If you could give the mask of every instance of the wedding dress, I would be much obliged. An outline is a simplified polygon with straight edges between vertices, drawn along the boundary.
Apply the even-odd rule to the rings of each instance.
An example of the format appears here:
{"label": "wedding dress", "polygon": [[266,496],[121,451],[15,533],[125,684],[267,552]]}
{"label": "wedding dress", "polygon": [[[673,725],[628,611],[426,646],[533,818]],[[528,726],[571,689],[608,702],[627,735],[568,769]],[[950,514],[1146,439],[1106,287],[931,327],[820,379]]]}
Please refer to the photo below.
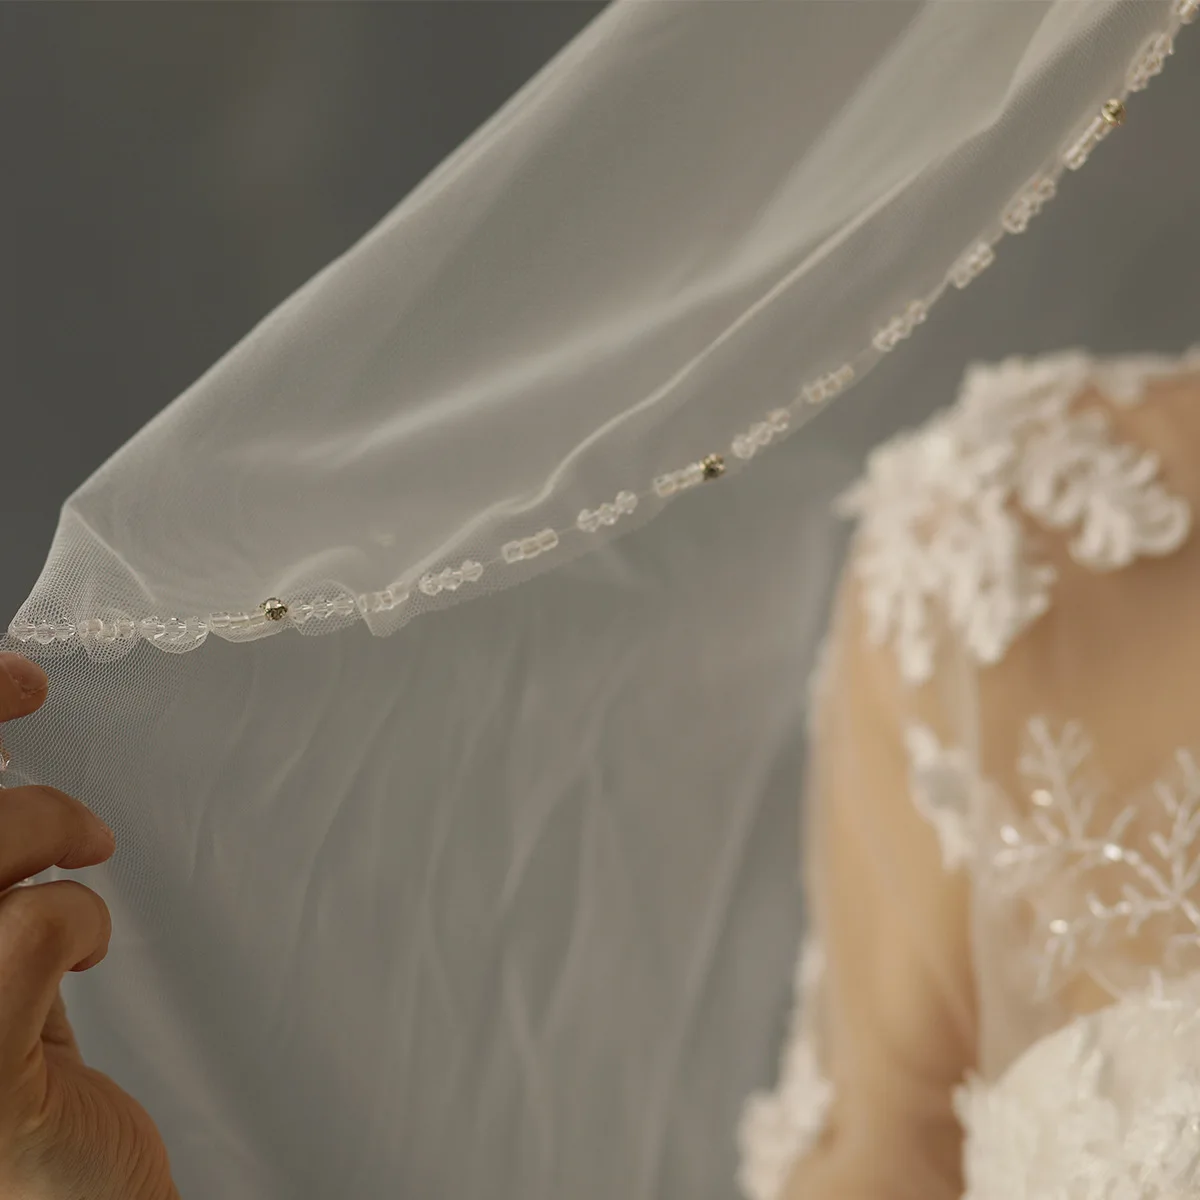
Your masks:
{"label": "wedding dress", "polygon": [[808,859],[819,918],[800,978],[802,1002],[775,1092],[753,1098],[743,1119],[743,1190],[754,1200],[833,1195],[959,1196],[975,1200],[1159,1200],[1200,1194],[1200,602],[1200,547],[1192,522],[1200,507],[1200,348],[1177,360],[1149,356],[1097,361],[1077,352],[971,368],[954,407],[878,449],[841,506],[860,526],[819,688],[814,765],[820,796]]}
{"label": "wedding dress", "polygon": [[[738,1112],[771,1078],[804,925],[816,935],[780,1089],[747,1110],[743,1182],[752,1197],[862,1195],[1061,1197],[1082,1178],[1125,1200],[1191,1169],[1155,1147],[1187,1099],[1188,1059],[1166,1069],[1167,1008],[1190,987],[1196,552],[1192,359],[1093,361],[1078,353],[972,371],[959,406],[920,433],[887,440],[943,402],[966,362],[1062,345],[1180,350],[1194,341],[1200,255],[1194,139],[1198,0],[861,0],[855,3],[618,0],[375,228],[271,314],[67,499],[45,564],[2,645],[40,659],[52,681],[47,706],[3,731],[14,777],[76,794],[116,831],[115,858],[82,876],[109,903],[116,932],[106,962],[67,981],[66,1000],[86,1058],[136,1096],[160,1126],[185,1200],[727,1200],[735,1187]],[[806,688],[833,605],[833,629],[810,703]],[[841,591],[849,531],[834,501],[860,525]],[[807,905],[795,876],[802,817]],[[5,428],[48,437],[40,415]]]}

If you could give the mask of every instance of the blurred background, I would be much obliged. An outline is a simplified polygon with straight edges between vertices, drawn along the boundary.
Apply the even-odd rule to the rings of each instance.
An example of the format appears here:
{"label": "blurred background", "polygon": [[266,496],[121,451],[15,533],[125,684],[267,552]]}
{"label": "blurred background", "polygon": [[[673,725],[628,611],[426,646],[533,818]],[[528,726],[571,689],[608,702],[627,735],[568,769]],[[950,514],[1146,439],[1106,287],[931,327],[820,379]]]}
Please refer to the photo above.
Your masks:
{"label": "blurred background", "polygon": [[5,164],[0,200],[2,300],[0,311],[0,411],[4,420],[5,500],[0,515],[0,611],[6,626],[42,567],[63,500],[104,460],[300,284],[362,235],[605,6],[580,0],[405,0],[394,3],[0,4],[0,106]]}

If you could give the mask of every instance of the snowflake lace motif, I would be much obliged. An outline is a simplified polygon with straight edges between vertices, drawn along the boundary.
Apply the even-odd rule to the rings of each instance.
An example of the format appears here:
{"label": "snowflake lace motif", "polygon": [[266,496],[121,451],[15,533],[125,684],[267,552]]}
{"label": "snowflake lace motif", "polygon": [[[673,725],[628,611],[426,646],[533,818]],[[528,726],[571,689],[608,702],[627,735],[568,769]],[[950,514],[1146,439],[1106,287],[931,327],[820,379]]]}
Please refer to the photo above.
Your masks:
{"label": "snowflake lace motif", "polygon": [[1087,771],[1093,747],[1078,724],[1069,724],[1057,736],[1043,719],[1030,720],[1019,770],[1029,789],[1030,814],[1000,826],[999,844],[991,858],[993,881],[1003,894],[1028,896],[1034,907],[1039,954],[1038,993],[1044,997],[1067,971],[1085,970],[1115,994],[1121,994],[1121,948],[1153,926],[1153,944],[1162,950],[1160,969],[1176,977],[1200,967],[1200,763],[1193,751],[1177,750],[1173,770],[1153,784],[1148,793],[1118,807],[1104,803],[1104,789]]}
{"label": "snowflake lace motif", "polygon": [[973,366],[966,374],[957,403],[917,431],[894,438],[871,454],[865,477],[839,500],[838,511],[861,522],[856,571],[862,583],[869,635],[875,644],[893,644],[904,679],[916,685],[931,677],[936,647],[935,610],[981,664],[998,662],[1017,636],[1049,608],[1054,570],[1031,555],[1021,517],[1070,534],[1069,551],[1078,563],[1098,571],[1118,570],[1141,556],[1169,554],[1180,546],[1190,530],[1190,510],[1185,500],[1169,495],[1157,480],[1159,465],[1155,455],[1115,441],[1102,409],[1077,410],[1075,401],[1093,387],[1119,406],[1138,403],[1150,382],[1200,367],[1200,351],[1192,350],[1182,360],[1144,357],[1098,362],[1076,351],[1036,360],[1011,359],[994,366]]}

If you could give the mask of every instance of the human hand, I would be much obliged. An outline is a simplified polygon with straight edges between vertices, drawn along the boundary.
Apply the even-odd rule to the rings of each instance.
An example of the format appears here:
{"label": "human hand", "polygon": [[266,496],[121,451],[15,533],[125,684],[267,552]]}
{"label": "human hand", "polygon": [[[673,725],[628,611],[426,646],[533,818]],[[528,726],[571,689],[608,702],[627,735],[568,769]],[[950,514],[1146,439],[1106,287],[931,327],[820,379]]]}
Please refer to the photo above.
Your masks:
{"label": "human hand", "polygon": [[[29,886],[14,886],[52,866],[77,870],[109,859],[115,848],[111,832],[79,802],[48,786],[0,789],[0,1200],[178,1200],[162,1139],[147,1112],[106,1076],[85,1066],[68,1021],[59,987],[65,972],[93,968],[106,954],[112,925],[104,900],[78,882],[64,880]],[[32,714],[45,702],[48,680],[38,666],[16,655],[0,654],[0,722]]]}

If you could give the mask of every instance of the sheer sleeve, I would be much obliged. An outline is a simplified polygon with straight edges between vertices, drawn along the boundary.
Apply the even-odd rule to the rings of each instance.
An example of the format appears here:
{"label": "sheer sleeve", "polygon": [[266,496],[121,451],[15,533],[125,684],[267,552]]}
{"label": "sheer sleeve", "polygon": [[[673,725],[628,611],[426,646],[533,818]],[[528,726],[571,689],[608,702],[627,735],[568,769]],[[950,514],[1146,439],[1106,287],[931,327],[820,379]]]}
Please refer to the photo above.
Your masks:
{"label": "sheer sleeve", "polygon": [[[1194,356],[1095,361],[1073,352],[1036,362],[1013,361],[970,373],[955,408],[877,454],[855,503],[861,521],[816,707],[805,853],[813,935],[824,962],[811,1047],[828,1089],[821,1130],[800,1148],[783,1200],[935,1200],[970,1195],[1043,1195],[1042,1180],[1081,1175],[1054,1122],[1075,1113],[1097,1167],[1118,1178],[1102,1131],[1120,1119],[1105,1088],[1119,1076],[1123,1098],[1170,1106],[1167,1069],[1110,1055],[1116,1075],[1088,1076],[1074,1041],[1049,1042],[1059,1030],[1083,1039],[1087,1014],[1200,974],[1194,887],[1200,875],[1200,774],[1195,739],[1196,623],[1195,456],[1200,440]],[[1176,1134],[1146,1134],[1162,1158]],[[1007,1184],[1016,1169],[1029,1190]]]}
{"label": "sheer sleeve", "polygon": [[904,688],[889,653],[871,648],[865,635],[857,587],[845,586],[819,693],[813,740],[814,765],[804,854],[815,935],[825,962],[817,996],[816,1051],[833,1090],[823,1133],[795,1165],[784,1193],[786,1200],[937,1200],[961,1195],[961,1135],[954,1113],[952,1094],[973,1061],[974,1023],[968,929],[968,887],[964,873],[945,869],[952,856],[912,801],[905,736],[909,716],[929,727],[941,706],[929,689]]}

